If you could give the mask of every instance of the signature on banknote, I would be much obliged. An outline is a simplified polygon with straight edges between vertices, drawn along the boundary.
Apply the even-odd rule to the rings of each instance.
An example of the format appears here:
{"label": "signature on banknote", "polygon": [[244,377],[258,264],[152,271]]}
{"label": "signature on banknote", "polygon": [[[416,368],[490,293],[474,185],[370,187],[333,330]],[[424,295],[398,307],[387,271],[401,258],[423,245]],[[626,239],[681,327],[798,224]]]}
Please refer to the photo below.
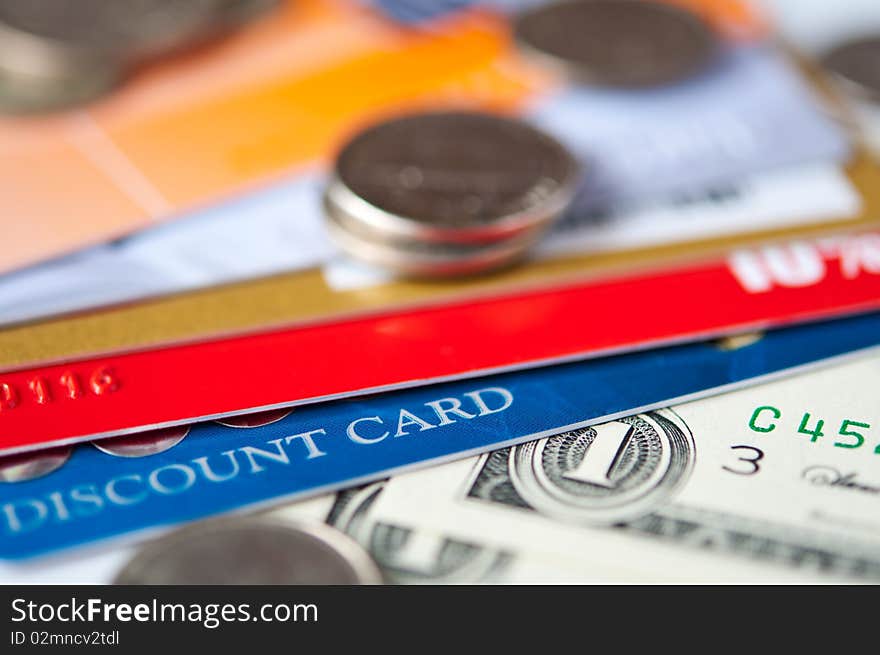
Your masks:
{"label": "signature on banknote", "polygon": [[803,471],[802,477],[814,486],[823,486],[849,489],[866,493],[880,495],[880,485],[867,484],[858,479],[858,475],[855,471],[845,474],[830,466],[817,465],[809,467]]}

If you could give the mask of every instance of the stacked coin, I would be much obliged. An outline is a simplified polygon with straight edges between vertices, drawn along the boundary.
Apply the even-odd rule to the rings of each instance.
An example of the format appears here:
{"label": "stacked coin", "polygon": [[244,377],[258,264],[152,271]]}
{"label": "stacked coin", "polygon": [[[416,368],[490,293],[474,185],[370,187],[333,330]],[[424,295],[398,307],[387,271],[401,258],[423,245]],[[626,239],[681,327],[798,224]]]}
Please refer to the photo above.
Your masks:
{"label": "stacked coin", "polygon": [[116,584],[170,584],[203,585],[237,584],[336,585],[381,584],[382,578],[380,570],[359,544],[342,532],[322,523],[303,523],[263,516],[205,521],[175,531],[147,545],[120,571],[115,580]]}
{"label": "stacked coin", "polygon": [[516,42],[523,52],[566,73],[577,82],[613,87],[649,87],[681,81],[705,69],[713,60],[718,48],[718,38],[712,28],[694,13],[664,2],[648,2],[640,0],[567,0],[541,5],[523,12],[515,19],[514,34]]}
{"label": "stacked coin", "polygon": [[276,0],[104,0],[0,0],[0,112],[33,112],[53,110],[87,102],[111,89],[133,65],[218,34],[273,6]]}
{"label": "stacked coin", "polygon": [[73,446],[60,446],[33,452],[21,453],[0,457],[0,482],[5,483],[25,482],[43,477],[57,470],[67,462],[72,454]]}
{"label": "stacked coin", "polygon": [[838,90],[844,97],[852,114],[853,122],[871,151],[880,159],[880,33],[850,40],[840,44],[830,50],[822,59],[822,63],[831,74]]}
{"label": "stacked coin", "polygon": [[355,136],[340,150],[332,179],[325,190],[324,201],[328,232],[341,248],[354,257],[406,275],[434,277],[474,273],[502,266],[523,256],[555,218],[570,204],[580,174],[572,154],[552,137],[519,120],[489,114],[468,112],[444,112],[407,115],[372,126]]}

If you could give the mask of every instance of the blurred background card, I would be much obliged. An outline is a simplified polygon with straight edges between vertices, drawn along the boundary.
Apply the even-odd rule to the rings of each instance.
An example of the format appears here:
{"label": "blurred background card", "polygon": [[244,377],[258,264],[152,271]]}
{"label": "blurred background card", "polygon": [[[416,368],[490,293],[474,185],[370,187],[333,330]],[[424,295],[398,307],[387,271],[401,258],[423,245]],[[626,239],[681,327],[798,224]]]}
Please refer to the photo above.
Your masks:
{"label": "blurred background card", "polygon": [[[8,218],[15,217],[4,250],[7,269],[140,229],[136,234],[0,278],[0,323],[9,323],[323,265],[331,266],[327,279],[332,287],[341,276],[332,270],[336,251],[324,234],[320,197],[325,175],[315,164],[329,155],[342,135],[371,116],[425,103],[478,105],[521,112],[568,144],[584,162],[587,170],[580,196],[542,252],[545,257],[630,249],[853,219],[859,215],[863,194],[837,167],[849,157],[845,133],[821,113],[817,97],[793,66],[763,42],[764,25],[741,4],[709,2],[690,3],[714,21],[728,39],[715,65],[695,79],[665,90],[615,91],[567,85],[520,59],[511,48],[502,18],[452,2],[426,16],[411,3],[380,3],[378,14],[365,4],[313,0],[276,11],[229,40],[133,79],[108,100],[85,110],[51,119],[3,119],[0,131],[8,133]],[[44,159],[60,166],[59,148],[73,148],[65,179],[80,170],[100,175],[102,184],[40,185]],[[301,57],[306,44],[317,38],[346,42],[332,55]],[[407,11],[417,27],[397,27],[389,17]],[[274,66],[255,77],[250,67],[271,56]],[[370,94],[357,92],[361,77],[377,80]],[[107,198],[127,196],[129,211]],[[158,219],[172,217],[175,223],[149,228]],[[74,222],[62,207],[78,207]],[[403,58],[414,73],[399,72]],[[336,96],[345,87],[354,99]],[[194,214],[186,208],[208,205]],[[357,27],[358,40],[346,38]]]}

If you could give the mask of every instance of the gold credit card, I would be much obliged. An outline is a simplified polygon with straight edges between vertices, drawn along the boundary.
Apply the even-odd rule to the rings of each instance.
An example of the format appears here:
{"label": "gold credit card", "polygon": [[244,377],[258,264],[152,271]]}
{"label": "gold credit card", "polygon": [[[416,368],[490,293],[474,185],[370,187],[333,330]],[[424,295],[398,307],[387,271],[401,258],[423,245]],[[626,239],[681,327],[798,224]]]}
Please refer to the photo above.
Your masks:
{"label": "gold credit card", "polygon": [[846,169],[848,179],[862,196],[862,208],[858,215],[850,219],[700,241],[606,253],[572,255],[536,260],[491,275],[462,280],[437,282],[393,280],[353,289],[333,290],[320,269],[315,268],[244,283],[234,284],[33,323],[0,329],[0,368],[7,369],[106,352],[144,348],[278,326],[319,321],[396,307],[441,303],[451,299],[547,285],[699,258],[756,242],[863,229],[875,225],[880,217],[880,167],[860,151]]}

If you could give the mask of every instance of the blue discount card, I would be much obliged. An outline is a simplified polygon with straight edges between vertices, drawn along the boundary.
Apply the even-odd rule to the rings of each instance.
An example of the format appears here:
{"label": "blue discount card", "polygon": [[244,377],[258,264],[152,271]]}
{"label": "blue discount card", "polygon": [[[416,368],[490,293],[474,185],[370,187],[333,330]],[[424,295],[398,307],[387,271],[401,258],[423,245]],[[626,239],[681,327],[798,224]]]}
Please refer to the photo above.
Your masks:
{"label": "blue discount card", "polygon": [[78,445],[64,465],[43,477],[17,482],[0,482],[0,558],[18,559],[125,535],[132,535],[222,513],[247,509],[351,486],[411,468],[479,453],[729,389],[880,346],[880,313],[873,314],[780,329],[740,348],[722,347],[714,343],[695,343],[461,381],[298,408],[274,422],[233,427],[211,422],[192,426],[183,440],[163,452],[143,457],[121,457],[91,444]]}

